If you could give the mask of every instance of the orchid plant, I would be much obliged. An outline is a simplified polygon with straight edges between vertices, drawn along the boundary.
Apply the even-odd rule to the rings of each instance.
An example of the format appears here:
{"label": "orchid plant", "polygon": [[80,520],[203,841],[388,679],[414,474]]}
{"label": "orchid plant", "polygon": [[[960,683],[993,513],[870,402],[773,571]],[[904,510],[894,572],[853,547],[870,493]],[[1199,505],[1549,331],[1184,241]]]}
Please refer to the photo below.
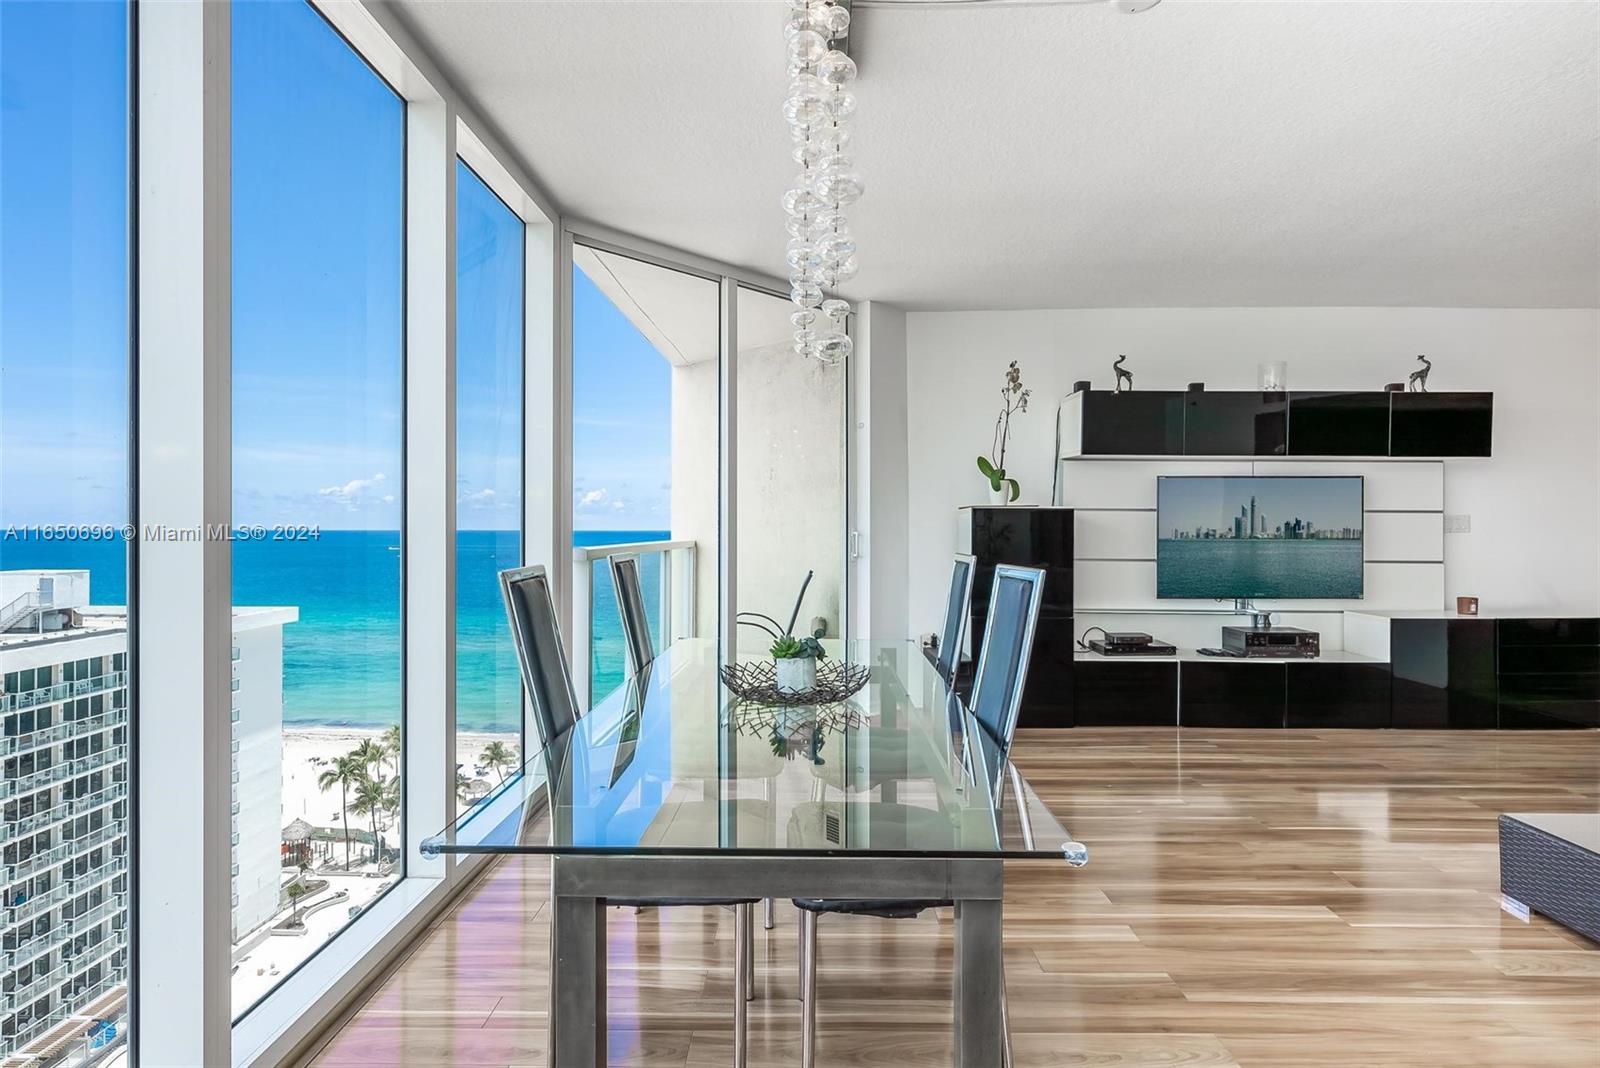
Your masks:
{"label": "orchid plant", "polygon": [[1031,390],[1023,387],[1018,361],[1013,360],[1009,364],[1001,391],[1002,409],[996,421],[990,454],[977,456],[977,466],[996,494],[1006,494],[1006,503],[1015,502],[1020,496],[1020,486],[1016,479],[1008,477],[1005,466],[1006,452],[1009,440],[1011,416],[1027,412]]}

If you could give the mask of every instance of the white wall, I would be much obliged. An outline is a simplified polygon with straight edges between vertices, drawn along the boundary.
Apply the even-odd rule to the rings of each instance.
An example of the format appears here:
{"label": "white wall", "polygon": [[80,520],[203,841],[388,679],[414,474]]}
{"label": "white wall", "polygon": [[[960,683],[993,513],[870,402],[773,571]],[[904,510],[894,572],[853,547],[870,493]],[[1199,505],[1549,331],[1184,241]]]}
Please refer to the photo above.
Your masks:
{"label": "white wall", "polygon": [[855,322],[856,351],[851,363],[853,397],[853,443],[851,459],[852,529],[858,532],[858,556],[853,560],[852,587],[853,637],[915,636],[919,631],[908,623],[909,574],[907,549],[909,496],[906,475],[908,460],[906,312],[880,302],[863,303]]}
{"label": "white wall", "polygon": [[1471,533],[1446,535],[1445,597],[1478,595],[1485,611],[1528,608],[1590,614],[1600,613],[1600,314],[1593,310],[1370,308],[1067,309],[1018,312],[913,312],[906,314],[909,498],[910,633],[937,629],[948,561],[955,545],[955,510],[962,504],[987,503],[988,489],[975,467],[975,456],[988,449],[1005,365],[1016,358],[1034,395],[1030,412],[1014,420],[1008,468],[1022,483],[1022,502],[1050,502],[1056,406],[1078,378],[1109,389],[1114,356],[1126,352],[1139,389],[1180,389],[1193,380],[1215,389],[1254,389],[1258,362],[1286,359],[1290,389],[1376,389],[1407,376],[1418,352],[1431,355],[1435,390],[1493,390],[1496,394],[1493,458],[1446,463],[1445,511],[1471,518]]}

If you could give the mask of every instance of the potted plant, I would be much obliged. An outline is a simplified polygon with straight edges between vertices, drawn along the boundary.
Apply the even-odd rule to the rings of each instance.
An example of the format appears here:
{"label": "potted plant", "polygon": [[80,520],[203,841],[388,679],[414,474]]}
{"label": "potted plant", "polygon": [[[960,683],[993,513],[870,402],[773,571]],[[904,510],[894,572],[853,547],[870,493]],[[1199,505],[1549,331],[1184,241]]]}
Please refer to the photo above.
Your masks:
{"label": "potted plant", "polygon": [[774,659],[777,689],[786,693],[799,693],[815,688],[817,661],[826,659],[827,655],[819,640],[822,630],[797,638],[794,631],[805,593],[814,574],[809,569],[803,581],[787,626],[782,626],[776,619],[757,612],[739,612],[736,618],[739,624],[757,627],[773,637],[769,651]]}
{"label": "potted plant", "polygon": [[1005,467],[1006,452],[1009,440],[1009,424],[1012,414],[1026,413],[1031,390],[1023,387],[1018,362],[1014,360],[1009,364],[1001,391],[1002,409],[997,419],[990,454],[977,456],[977,467],[989,482],[995,504],[1008,504],[1020,498],[1020,487],[1017,480],[1008,476]]}
{"label": "potted plant", "polygon": [[812,689],[816,686],[816,666],[818,661],[826,658],[827,654],[816,637],[808,635],[798,639],[790,633],[779,637],[772,643],[770,650],[775,662],[777,685],[780,692],[797,693]]}

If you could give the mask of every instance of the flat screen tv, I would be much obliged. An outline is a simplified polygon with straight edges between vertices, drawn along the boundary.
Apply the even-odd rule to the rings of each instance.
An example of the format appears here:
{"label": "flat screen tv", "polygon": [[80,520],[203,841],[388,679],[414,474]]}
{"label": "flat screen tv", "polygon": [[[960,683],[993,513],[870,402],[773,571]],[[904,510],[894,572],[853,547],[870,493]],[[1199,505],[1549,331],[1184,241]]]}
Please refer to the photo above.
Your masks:
{"label": "flat screen tv", "polygon": [[1355,599],[1363,597],[1363,479],[1358,476],[1185,476],[1157,478],[1157,594],[1159,598],[1224,599]]}

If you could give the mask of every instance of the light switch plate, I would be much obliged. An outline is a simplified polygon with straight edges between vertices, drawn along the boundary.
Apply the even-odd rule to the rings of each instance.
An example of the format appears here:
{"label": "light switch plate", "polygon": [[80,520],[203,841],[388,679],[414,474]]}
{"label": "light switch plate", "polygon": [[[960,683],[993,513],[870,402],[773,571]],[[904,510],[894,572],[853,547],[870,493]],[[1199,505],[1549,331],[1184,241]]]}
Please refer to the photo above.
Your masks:
{"label": "light switch plate", "polygon": [[1471,515],[1463,514],[1453,515],[1447,514],[1444,518],[1444,533],[1471,533]]}

